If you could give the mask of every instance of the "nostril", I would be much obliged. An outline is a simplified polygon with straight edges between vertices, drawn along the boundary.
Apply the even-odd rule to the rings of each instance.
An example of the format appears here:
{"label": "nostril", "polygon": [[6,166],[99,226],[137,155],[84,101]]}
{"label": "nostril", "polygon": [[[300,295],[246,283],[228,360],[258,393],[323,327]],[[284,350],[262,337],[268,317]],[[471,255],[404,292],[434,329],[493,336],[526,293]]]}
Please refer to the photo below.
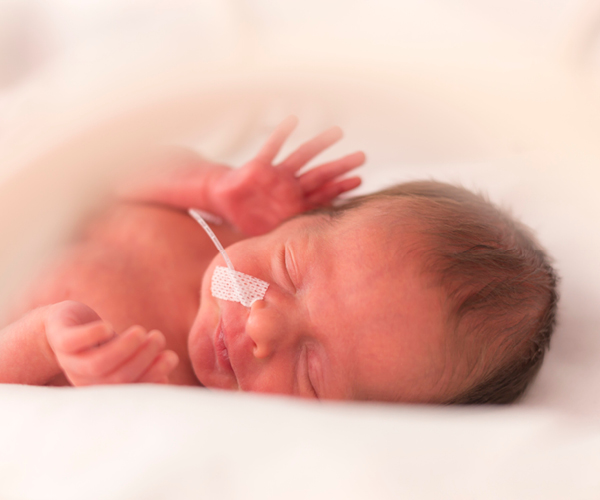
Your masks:
{"label": "nostril", "polygon": [[279,301],[276,294],[273,294],[271,298],[267,297],[266,300],[260,300],[255,302],[252,306],[247,317],[246,326],[246,335],[254,342],[253,355],[257,358],[278,357],[295,342],[295,336],[288,334],[290,330],[294,331],[294,328],[290,329],[292,319],[288,313],[283,302]]}
{"label": "nostril", "polygon": [[253,353],[254,357],[260,359],[268,357],[269,353],[269,350],[266,345],[262,344],[260,346],[255,344],[253,349]]}
{"label": "nostril", "polygon": [[251,306],[246,325],[246,332],[252,343],[252,351],[255,358],[265,358],[271,355],[273,347],[272,328],[272,319],[269,314],[264,300],[258,300]]}
{"label": "nostril", "polygon": [[246,331],[248,339],[249,339],[251,344],[250,344],[254,355],[254,353],[255,353],[258,347],[258,346],[253,337]]}

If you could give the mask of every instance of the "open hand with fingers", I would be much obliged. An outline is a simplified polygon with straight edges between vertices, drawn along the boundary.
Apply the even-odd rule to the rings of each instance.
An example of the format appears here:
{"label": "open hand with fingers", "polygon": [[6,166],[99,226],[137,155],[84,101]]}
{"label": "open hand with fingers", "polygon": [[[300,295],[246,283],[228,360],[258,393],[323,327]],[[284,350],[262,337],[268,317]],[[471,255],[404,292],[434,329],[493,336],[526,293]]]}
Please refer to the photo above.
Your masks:
{"label": "open hand with fingers", "polygon": [[166,340],[162,333],[157,330],[147,331],[141,326],[133,326],[120,334],[116,334],[110,325],[101,319],[96,312],[83,303],[72,301],[65,301],[53,305],[49,310],[45,321],[47,338],[59,364],[70,383],[75,386],[133,383],[168,383],[169,375],[178,363],[178,357],[173,351],[165,350]]}
{"label": "open hand with fingers", "polygon": [[298,175],[299,170],[320,153],[342,138],[342,131],[337,126],[329,129],[303,144],[294,152],[278,164],[274,164],[275,157],[297,124],[296,117],[289,117],[278,126],[255,157],[239,169],[227,170],[215,180],[211,188],[212,203],[219,213],[246,235],[259,235],[270,231],[287,219],[310,209],[328,205],[338,196],[359,186],[361,182],[359,177],[340,178],[345,174],[363,164],[365,160],[364,152],[356,152],[333,161],[322,164]]}

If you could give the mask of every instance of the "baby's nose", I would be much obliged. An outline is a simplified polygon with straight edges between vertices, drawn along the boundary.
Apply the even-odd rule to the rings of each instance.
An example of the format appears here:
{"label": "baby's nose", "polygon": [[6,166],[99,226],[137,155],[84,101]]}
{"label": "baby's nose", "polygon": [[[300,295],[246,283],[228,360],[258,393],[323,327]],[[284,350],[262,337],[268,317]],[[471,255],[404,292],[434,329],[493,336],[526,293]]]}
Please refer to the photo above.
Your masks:
{"label": "baby's nose", "polygon": [[264,300],[259,300],[252,303],[250,314],[246,326],[246,332],[253,341],[255,345],[253,353],[256,358],[266,358],[273,354],[280,345],[286,334],[285,322],[281,316],[274,308],[269,306]]}

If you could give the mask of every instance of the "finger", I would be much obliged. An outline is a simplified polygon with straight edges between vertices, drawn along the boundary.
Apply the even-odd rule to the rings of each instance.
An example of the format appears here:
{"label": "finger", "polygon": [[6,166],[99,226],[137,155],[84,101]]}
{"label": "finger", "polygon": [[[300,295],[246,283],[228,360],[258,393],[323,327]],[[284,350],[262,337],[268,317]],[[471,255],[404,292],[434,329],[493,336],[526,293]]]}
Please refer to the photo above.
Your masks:
{"label": "finger", "polygon": [[168,383],[168,376],[178,364],[179,358],[175,352],[168,350],[159,354],[150,366],[137,380],[138,383]]}
{"label": "finger", "polygon": [[338,127],[332,127],[302,145],[282,162],[277,167],[293,173],[297,171],[320,153],[341,139],[343,135],[342,130]]}
{"label": "finger", "polygon": [[52,305],[46,323],[49,328],[66,328],[94,322],[101,319],[99,315],[92,309],[84,303],[68,300]]}
{"label": "finger", "polygon": [[157,330],[149,332],[146,340],[136,352],[115,370],[107,375],[104,381],[107,383],[131,383],[136,382],[160,354],[164,349],[166,345],[166,341],[164,335]]}
{"label": "finger", "polygon": [[56,352],[62,352],[72,354],[92,348],[104,343],[114,338],[116,334],[109,324],[103,321],[97,321],[87,324],[69,328],[56,329],[49,329],[48,333],[48,340],[52,348]]}
{"label": "finger", "polygon": [[62,362],[59,358],[59,361],[64,369],[74,373],[82,377],[88,377],[97,378],[102,377],[112,372],[134,354],[146,340],[148,335],[143,327],[137,325],[130,328],[120,335],[99,347],[79,354],[69,355],[63,356]]}
{"label": "finger", "polygon": [[330,204],[336,197],[343,193],[354,189],[360,185],[362,181],[360,177],[352,177],[327,184],[310,195],[307,199],[307,203],[311,206],[321,206]]}
{"label": "finger", "polygon": [[332,180],[362,165],[365,161],[365,156],[363,152],[356,152],[337,160],[318,166],[299,176],[298,180],[302,189],[306,193],[311,193]]}
{"label": "finger", "polygon": [[254,159],[271,165],[283,144],[291,134],[298,122],[297,116],[289,116],[280,123],[269,137]]}

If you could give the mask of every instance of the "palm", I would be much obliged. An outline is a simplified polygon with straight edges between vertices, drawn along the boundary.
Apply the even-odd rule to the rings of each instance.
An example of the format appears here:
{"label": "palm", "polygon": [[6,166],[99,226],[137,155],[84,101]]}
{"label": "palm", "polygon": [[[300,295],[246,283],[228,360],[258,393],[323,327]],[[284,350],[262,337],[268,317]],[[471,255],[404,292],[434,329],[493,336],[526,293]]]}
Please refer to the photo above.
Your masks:
{"label": "palm", "polygon": [[232,170],[220,180],[215,188],[215,195],[219,201],[221,213],[244,233],[252,235],[263,234],[273,229],[286,219],[310,209],[329,204],[340,194],[355,188],[360,184],[360,177],[341,179],[339,177],[361,165],[365,158],[363,153],[358,152],[313,168],[298,176],[298,171],[317,155],[342,137],[341,129],[335,127],[326,131],[304,144],[280,163],[273,164],[275,157],[297,123],[295,118],[288,118],[277,128],[255,158],[237,170]]}

